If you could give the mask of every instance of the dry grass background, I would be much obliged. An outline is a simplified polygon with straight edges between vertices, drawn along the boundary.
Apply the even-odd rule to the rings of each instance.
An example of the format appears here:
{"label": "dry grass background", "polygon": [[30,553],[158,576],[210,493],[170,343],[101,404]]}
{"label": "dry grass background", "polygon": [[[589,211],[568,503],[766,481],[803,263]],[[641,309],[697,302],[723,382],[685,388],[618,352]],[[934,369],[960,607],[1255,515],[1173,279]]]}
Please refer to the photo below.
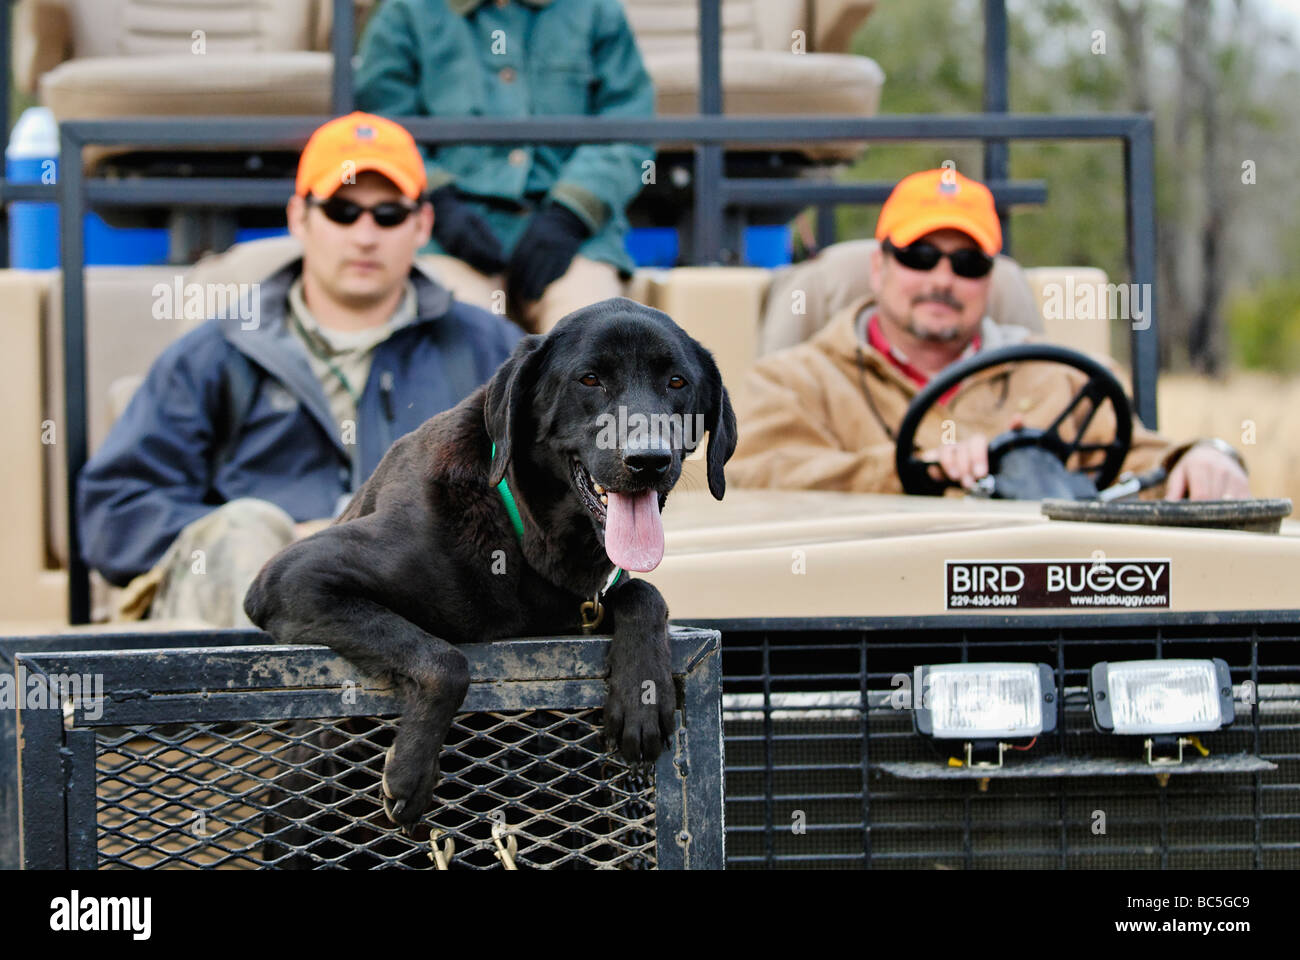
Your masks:
{"label": "dry grass background", "polygon": [[[1158,389],[1159,432],[1173,441],[1199,436],[1219,436],[1241,451],[1248,464],[1253,495],[1264,497],[1289,497],[1300,505],[1300,433],[1293,421],[1293,411],[1300,410],[1300,378],[1286,378],[1260,373],[1238,372],[1221,381],[1188,375],[1161,374]],[[1253,424],[1253,439],[1248,431]]]}

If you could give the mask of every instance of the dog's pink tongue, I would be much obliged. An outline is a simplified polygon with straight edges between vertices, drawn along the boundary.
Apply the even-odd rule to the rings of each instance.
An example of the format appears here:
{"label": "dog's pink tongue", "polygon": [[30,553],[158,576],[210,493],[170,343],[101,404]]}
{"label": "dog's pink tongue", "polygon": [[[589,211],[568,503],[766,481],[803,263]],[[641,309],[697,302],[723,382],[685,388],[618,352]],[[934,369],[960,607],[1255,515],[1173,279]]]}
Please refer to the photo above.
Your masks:
{"label": "dog's pink tongue", "polygon": [[605,546],[608,557],[618,566],[631,571],[646,572],[655,569],[662,560],[664,549],[664,537],[657,494],[651,489],[636,495],[608,492],[607,517],[605,528]]}

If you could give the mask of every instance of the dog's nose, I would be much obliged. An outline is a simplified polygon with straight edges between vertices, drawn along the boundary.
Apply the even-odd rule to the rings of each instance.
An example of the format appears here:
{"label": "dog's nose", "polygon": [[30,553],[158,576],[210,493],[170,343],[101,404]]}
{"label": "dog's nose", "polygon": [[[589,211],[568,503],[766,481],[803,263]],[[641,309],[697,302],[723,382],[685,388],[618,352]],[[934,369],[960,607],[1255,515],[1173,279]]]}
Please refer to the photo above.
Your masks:
{"label": "dog's nose", "polygon": [[636,479],[643,479],[664,474],[671,464],[672,456],[670,451],[659,449],[651,449],[625,453],[623,459],[628,470]]}

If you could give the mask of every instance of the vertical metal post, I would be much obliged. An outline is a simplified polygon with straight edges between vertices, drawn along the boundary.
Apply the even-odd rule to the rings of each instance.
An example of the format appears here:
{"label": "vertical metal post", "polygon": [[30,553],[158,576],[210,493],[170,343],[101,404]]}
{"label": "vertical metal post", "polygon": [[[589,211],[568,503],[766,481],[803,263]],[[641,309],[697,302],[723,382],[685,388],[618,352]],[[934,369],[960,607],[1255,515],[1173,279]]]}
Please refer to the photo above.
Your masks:
{"label": "vertical metal post", "polygon": [[818,248],[822,249],[836,242],[836,207],[832,204],[819,204],[816,208],[816,217],[815,238]]}
{"label": "vertical metal post", "polygon": [[81,558],[76,505],[76,478],[87,459],[84,238],[84,212],[86,205],[81,142],[71,135],[66,124],[60,131],[60,160],[59,197],[63,286],[64,416],[62,443],[65,457],[67,498],[66,506],[68,547],[68,609],[70,624],[90,623],[89,572]]}
{"label": "vertical metal post", "polygon": [[333,109],[336,116],[344,115],[354,110],[352,59],[355,47],[355,28],[353,0],[333,0],[332,50],[333,54],[332,99]]}
{"label": "vertical metal post", "polygon": [[[696,145],[695,150],[695,192],[693,245],[695,262],[702,265],[715,264],[721,261],[722,231],[725,204],[722,192],[723,166],[723,145]],[[720,0],[699,0],[700,85],[699,111],[702,116],[722,114]]]}
{"label": "vertical metal post", "polygon": [[[1055,635],[1056,664],[1055,673],[1056,701],[1058,705],[1058,719],[1055,737],[1057,753],[1061,755],[1065,754],[1067,725],[1064,719],[1066,673],[1065,654],[1064,650],[1065,640],[1064,632],[1058,629]],[[1058,867],[1062,870],[1069,869],[1069,837],[1066,819],[1067,811],[1065,793],[1061,791],[1058,795],[1058,826],[1059,856]]]}
{"label": "vertical metal post", "polygon": [[[19,849],[24,869],[67,870],[67,791],[61,710],[23,708],[23,697],[19,697],[16,704],[19,747],[17,779],[19,784],[19,811],[22,827],[19,839]],[[29,682],[36,672],[28,674]]]}
{"label": "vertical metal post", "polygon": [[[1250,684],[1253,695],[1250,704],[1252,733],[1253,737],[1252,750],[1255,756],[1262,756],[1262,747],[1260,727],[1259,664],[1259,631],[1257,626],[1251,625],[1251,636]],[[1253,777],[1252,813],[1253,817],[1253,869],[1264,869],[1264,863],[1262,845],[1262,823],[1264,815],[1262,799],[1262,773],[1257,771]]]}
{"label": "vertical metal post", "polygon": [[[720,639],[714,638],[712,648],[684,678],[683,728],[686,735],[688,766],[684,772],[684,794],[681,802],[685,810],[685,825],[689,835],[689,853],[685,862],[686,869],[703,870],[723,870],[725,865],[724,742],[721,709],[722,669]],[[673,780],[659,780],[659,789]]]}
{"label": "vertical metal post", "polygon": [[64,755],[67,867],[71,870],[93,870],[98,868],[98,844],[96,798],[96,734],[92,729],[64,730]]}
{"label": "vertical metal post", "polygon": [[871,733],[868,662],[868,632],[860,631],[858,635],[859,670],[860,724],[861,752],[860,758],[862,801],[861,811],[862,819],[863,868],[868,869],[872,867],[870,739]]}
{"label": "vertical metal post", "polygon": [[763,723],[764,831],[763,830],[765,866],[771,868],[775,866],[775,815],[774,800],[775,790],[774,723],[772,715],[772,680],[769,633],[763,632],[761,636],[762,649]]}
{"label": "vertical metal post", "polygon": [[1149,429],[1156,430],[1158,422],[1156,389],[1159,365],[1158,329],[1156,303],[1156,241],[1154,125],[1150,115],[1135,121],[1124,143],[1127,249],[1131,280],[1143,294],[1147,311],[1141,325],[1131,323],[1131,357],[1134,405],[1138,417]]}
{"label": "vertical metal post", "polygon": [[[1007,18],[1005,0],[984,0],[984,18],[985,30],[984,41],[985,71],[983,97],[984,112],[1004,113],[1008,112],[1008,99]],[[1005,140],[984,141],[983,176],[985,182],[1008,180],[1009,149]],[[1000,206],[998,212],[1003,235],[1003,252],[1010,253],[1009,212]]]}

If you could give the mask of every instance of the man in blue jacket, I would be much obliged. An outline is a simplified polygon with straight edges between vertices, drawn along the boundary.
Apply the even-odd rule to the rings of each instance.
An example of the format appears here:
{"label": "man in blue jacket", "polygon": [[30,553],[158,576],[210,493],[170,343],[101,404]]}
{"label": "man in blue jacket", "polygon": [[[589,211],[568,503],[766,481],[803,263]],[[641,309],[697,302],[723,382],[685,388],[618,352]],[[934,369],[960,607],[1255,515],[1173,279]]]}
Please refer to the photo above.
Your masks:
{"label": "man in blue jacket", "polygon": [[424,195],[427,184],[423,159],[407,130],[381,117],[355,113],[319,128],[301,155],[296,191],[287,208],[290,231],[301,241],[303,257],[256,285],[254,297],[229,316],[213,318],[170,345],[157,359],[124,414],[79,475],[76,494],[83,559],[114,585],[127,587],[116,616],[197,619],[219,626],[248,626],[242,596],[265,561],[294,539],[320,528],[340,513],[395,439],[462,399],[490,377],[522,334],[505,319],[462,303],[414,264],[415,254],[429,239],[434,215]]}
{"label": "man in blue jacket", "polygon": [[[626,208],[648,180],[654,153],[649,143],[569,144],[499,144],[453,143],[429,151],[428,173],[435,218],[433,236],[439,274],[468,301],[503,307],[502,295],[508,291],[512,314],[532,332],[544,332],[574,309],[619,294],[634,265],[623,247],[628,227]],[[620,0],[386,0],[369,19],[360,48],[355,97],[359,108],[388,116],[482,117],[591,116],[638,119],[654,115],[654,91]]]}

